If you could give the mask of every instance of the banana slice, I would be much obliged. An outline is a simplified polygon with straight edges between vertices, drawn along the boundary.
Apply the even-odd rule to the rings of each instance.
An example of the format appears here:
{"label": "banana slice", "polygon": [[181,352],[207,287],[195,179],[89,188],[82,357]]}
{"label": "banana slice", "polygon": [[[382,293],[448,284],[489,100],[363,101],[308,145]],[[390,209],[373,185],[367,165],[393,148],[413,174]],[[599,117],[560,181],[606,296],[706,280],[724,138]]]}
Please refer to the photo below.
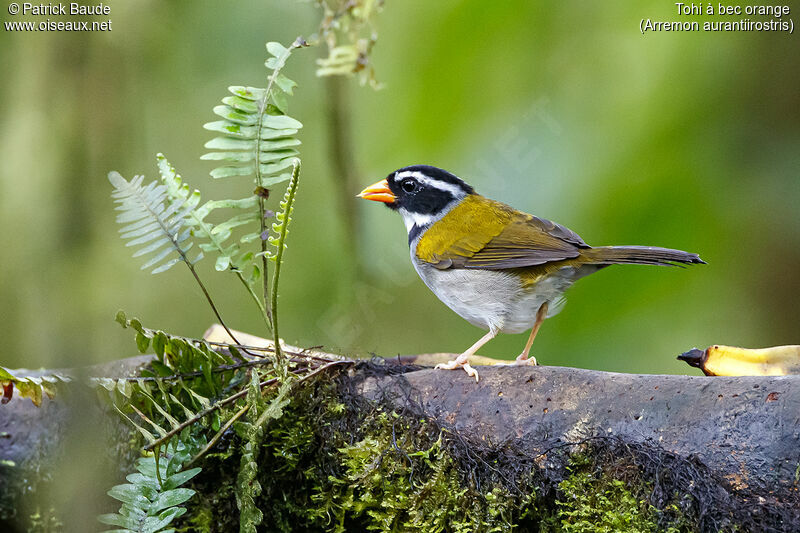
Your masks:
{"label": "banana slice", "polygon": [[677,358],[695,367],[700,368],[707,376],[773,376],[795,374],[800,374],[800,345],[790,345],[759,349],[751,349],[719,345],[714,345],[704,350],[695,348],[682,354]]}

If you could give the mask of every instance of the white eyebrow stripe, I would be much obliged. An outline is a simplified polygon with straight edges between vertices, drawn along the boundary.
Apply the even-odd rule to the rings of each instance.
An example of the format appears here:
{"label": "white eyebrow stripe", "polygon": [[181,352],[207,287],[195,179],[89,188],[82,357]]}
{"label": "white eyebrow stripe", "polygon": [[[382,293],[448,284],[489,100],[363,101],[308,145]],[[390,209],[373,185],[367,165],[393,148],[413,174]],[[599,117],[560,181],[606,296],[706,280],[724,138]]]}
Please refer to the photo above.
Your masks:
{"label": "white eyebrow stripe", "polygon": [[397,173],[395,177],[399,179],[410,177],[416,179],[420,184],[429,186],[444,191],[450,192],[455,198],[459,198],[465,196],[465,191],[457,185],[432,179],[421,172],[417,171],[405,171]]}

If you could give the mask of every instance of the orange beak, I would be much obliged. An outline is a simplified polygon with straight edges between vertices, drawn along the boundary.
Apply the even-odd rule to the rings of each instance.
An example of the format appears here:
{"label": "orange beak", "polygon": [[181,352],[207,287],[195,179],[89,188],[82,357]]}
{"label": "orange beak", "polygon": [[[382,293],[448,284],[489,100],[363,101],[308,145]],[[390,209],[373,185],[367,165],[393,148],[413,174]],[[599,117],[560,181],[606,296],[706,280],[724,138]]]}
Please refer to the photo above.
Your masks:
{"label": "orange beak", "polygon": [[392,203],[396,201],[396,198],[389,188],[387,180],[384,179],[366,188],[357,195],[358,197],[369,200],[377,201],[385,203]]}

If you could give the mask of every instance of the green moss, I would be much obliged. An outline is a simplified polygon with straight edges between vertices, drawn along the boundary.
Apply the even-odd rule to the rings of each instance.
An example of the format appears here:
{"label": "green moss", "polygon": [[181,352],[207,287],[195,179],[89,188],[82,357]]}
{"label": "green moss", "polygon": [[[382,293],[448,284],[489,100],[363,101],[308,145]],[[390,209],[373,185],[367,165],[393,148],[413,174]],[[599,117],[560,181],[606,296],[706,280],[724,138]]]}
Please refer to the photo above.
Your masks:
{"label": "green moss", "polygon": [[[591,451],[573,457],[558,483],[544,481],[534,472],[522,473],[511,488],[498,481],[475,483],[474,472],[464,471],[478,464],[454,455],[451,435],[428,422],[391,412],[375,405],[349,405],[335,384],[321,382],[298,392],[279,420],[272,420],[266,430],[258,465],[258,481],[263,489],[255,503],[264,515],[259,531],[306,531],[465,532],[526,531],[575,533],[590,532],[644,532],[666,531],[658,525],[659,511],[645,501],[646,485],[633,485],[614,478],[593,461]],[[200,492],[190,501],[181,531],[238,531],[238,512],[233,489],[238,471],[241,440],[233,434],[214,453],[204,459],[203,472],[193,487]]]}
{"label": "green moss", "polygon": [[567,468],[572,474],[559,484],[559,496],[556,502],[556,520],[559,530],[565,533],[611,533],[615,532],[644,533],[660,531],[656,521],[655,509],[647,502],[634,496],[623,481],[611,478],[595,469],[590,458],[583,456],[573,457],[572,464]]}

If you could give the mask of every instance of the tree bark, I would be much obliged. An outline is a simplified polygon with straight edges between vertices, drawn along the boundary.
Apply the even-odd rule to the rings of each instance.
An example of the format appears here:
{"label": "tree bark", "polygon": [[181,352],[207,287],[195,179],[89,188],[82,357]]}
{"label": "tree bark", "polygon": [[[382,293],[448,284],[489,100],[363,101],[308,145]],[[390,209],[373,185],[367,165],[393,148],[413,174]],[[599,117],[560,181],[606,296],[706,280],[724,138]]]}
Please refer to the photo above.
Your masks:
{"label": "tree bark", "polygon": [[[419,362],[433,363],[448,358],[447,353],[389,359],[378,373],[374,364],[365,363],[350,371],[357,397],[384,404],[407,416],[430,418],[470,449],[505,449],[536,464],[544,464],[560,450],[573,449],[581,443],[607,441],[622,445],[613,449],[644,450],[659,461],[658,468],[672,468],[676,461],[690,464],[708,486],[717,487],[733,508],[742,501],[752,505],[754,514],[760,508],[772,514],[769,521],[799,524],[798,483],[800,476],[800,376],[756,377],[722,377],[624,374],[563,367],[481,366],[479,383],[461,371],[445,371],[417,366]],[[29,400],[16,398],[0,409],[0,459],[20,464],[33,457],[37,459],[58,449],[69,409],[56,397],[36,409]],[[132,375],[150,358],[144,355],[90,369],[89,375],[116,377]]]}
{"label": "tree bark", "polygon": [[505,366],[501,367],[481,367],[479,384],[463,372],[449,372],[426,369],[399,375],[368,378],[362,385],[361,392],[371,399],[383,398],[399,409],[405,408],[410,400],[444,426],[475,442],[488,442],[495,446],[511,445],[523,448],[527,454],[544,456],[551,450],[592,437],[609,437],[626,443],[653,446],[682,457],[695,457],[713,473],[729,482],[733,488],[784,494],[797,491],[800,465],[800,376],[752,377],[721,377],[623,374],[562,367]]}

